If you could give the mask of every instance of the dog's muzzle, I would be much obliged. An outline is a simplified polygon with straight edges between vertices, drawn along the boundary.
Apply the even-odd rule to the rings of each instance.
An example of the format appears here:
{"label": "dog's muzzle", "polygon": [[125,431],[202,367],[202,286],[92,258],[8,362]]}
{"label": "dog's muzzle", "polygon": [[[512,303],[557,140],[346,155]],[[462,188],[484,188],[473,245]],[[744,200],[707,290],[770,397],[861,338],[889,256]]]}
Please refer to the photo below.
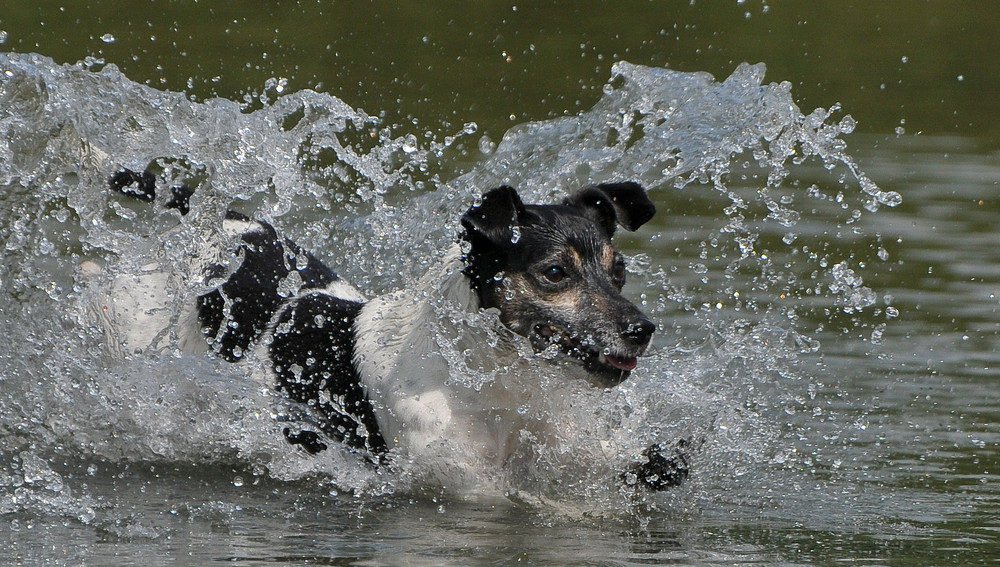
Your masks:
{"label": "dog's muzzle", "polygon": [[552,324],[539,324],[534,326],[532,340],[537,351],[541,352],[553,345],[557,346],[562,353],[581,362],[599,386],[606,387],[613,387],[625,380],[638,364],[638,356],[642,354],[649,343],[655,328],[653,323],[644,318],[628,325],[620,334],[622,347],[616,350]]}

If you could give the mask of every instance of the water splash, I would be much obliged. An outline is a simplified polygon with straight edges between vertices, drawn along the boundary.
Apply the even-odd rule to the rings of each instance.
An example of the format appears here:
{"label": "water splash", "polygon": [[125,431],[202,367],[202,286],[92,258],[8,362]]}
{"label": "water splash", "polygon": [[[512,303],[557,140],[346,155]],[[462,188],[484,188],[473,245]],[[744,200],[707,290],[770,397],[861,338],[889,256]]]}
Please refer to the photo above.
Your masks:
{"label": "water splash", "polygon": [[[633,178],[647,186],[662,210],[652,240],[631,246],[632,288],[668,334],[634,379],[600,407],[568,403],[583,427],[573,443],[612,438],[624,449],[686,437],[703,447],[702,467],[719,482],[751,473],[763,463],[787,461],[773,415],[800,412],[809,405],[797,389],[783,385],[803,380],[795,361],[819,347],[799,326],[809,314],[837,306],[853,315],[873,309],[875,293],[863,284],[861,258],[828,245],[838,237],[863,238],[857,219],[900,200],[871,182],[847,153],[841,137],[855,128],[849,115],[833,121],[838,108],[802,113],[793,101],[788,83],[763,84],[764,65],[741,65],[722,83],[707,75],[617,63],[598,103],[590,110],[574,116],[515,126],[495,145],[470,124],[431,143],[410,132],[398,132],[338,99],[312,90],[285,94],[276,81],[265,98],[246,105],[222,99],[199,102],[131,82],[112,65],[58,65],[39,55],[0,54],[0,182],[2,189],[0,303],[9,332],[2,340],[1,438],[10,453],[45,459],[57,451],[114,462],[234,463],[252,474],[287,480],[328,475],[343,489],[375,493],[407,489],[407,475],[389,480],[374,475],[351,455],[329,451],[319,458],[307,457],[281,441],[280,428],[295,411],[266,385],[247,378],[255,369],[180,356],[170,330],[157,337],[156,348],[110,360],[101,332],[87,315],[88,290],[109,282],[113,274],[141,275],[151,264],[172,267],[162,307],[174,316],[204,288],[200,271],[184,268],[213,241],[225,241],[220,221],[229,207],[270,221],[322,257],[370,296],[397,288],[438,262],[456,236],[454,219],[487,188],[508,182],[530,201],[554,200],[587,183]],[[525,443],[534,469],[505,471],[492,480],[516,494],[541,495],[545,500],[606,494],[610,470],[583,464],[568,471],[544,444]],[[154,170],[163,184],[199,187],[186,218],[119,200],[106,189],[108,175],[122,167]],[[485,157],[466,174],[450,178],[449,152],[466,137]],[[479,375],[443,337],[440,346],[467,373],[456,382],[475,388],[496,377]],[[818,207],[831,211],[833,235],[817,231],[808,222]],[[709,219],[703,228],[673,228],[699,216]],[[77,518],[91,505],[76,499]],[[5,479],[0,488],[15,491],[16,481]],[[687,326],[678,323],[691,313],[697,321]]]}

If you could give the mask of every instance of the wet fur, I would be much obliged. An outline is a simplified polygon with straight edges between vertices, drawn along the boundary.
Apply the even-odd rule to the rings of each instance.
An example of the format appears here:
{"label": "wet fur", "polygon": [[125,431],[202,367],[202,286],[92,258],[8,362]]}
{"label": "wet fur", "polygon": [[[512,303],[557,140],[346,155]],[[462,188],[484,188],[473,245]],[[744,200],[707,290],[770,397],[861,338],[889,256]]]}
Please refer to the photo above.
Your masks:
{"label": "wet fur", "polygon": [[[280,235],[268,224],[231,213],[224,222],[225,231],[238,240],[239,267],[209,266],[205,275],[216,287],[200,297],[178,333],[189,351],[210,350],[228,361],[238,361],[255,349],[268,363],[276,387],[292,400],[308,406],[313,427],[288,427],[285,437],[312,453],[328,448],[324,438],[339,441],[381,462],[387,455],[434,459],[438,450],[460,470],[480,461],[502,466],[511,456],[523,431],[543,439],[556,433],[515,411],[526,397],[537,397],[538,379],[513,334],[521,335],[568,377],[607,389],[625,380],[649,342],[655,326],[620,293],[625,281],[624,260],[610,242],[617,226],[634,231],[653,216],[655,208],[635,182],[589,186],[556,205],[525,205],[510,186],[493,189],[461,217],[462,236],[439,265],[405,289],[369,301],[301,247]],[[677,451],[653,445],[621,477],[657,490],[677,484],[687,475],[687,463]],[[124,170],[111,179],[112,189],[149,203],[155,200],[154,176]],[[464,353],[467,367],[495,377],[478,388],[455,386],[466,370],[453,368],[444,349]],[[186,213],[192,190],[176,187],[167,206]]]}

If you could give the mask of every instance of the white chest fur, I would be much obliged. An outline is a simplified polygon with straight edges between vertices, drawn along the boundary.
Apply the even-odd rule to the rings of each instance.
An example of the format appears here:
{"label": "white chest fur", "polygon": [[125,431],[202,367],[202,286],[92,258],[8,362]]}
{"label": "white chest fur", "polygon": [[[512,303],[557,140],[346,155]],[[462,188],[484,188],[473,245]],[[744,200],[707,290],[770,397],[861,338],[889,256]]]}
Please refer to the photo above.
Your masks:
{"label": "white chest fur", "polygon": [[384,296],[367,303],[355,323],[355,362],[367,392],[376,409],[382,434],[388,445],[410,459],[439,458],[444,451],[455,466],[501,465],[510,457],[519,436],[528,431],[544,436],[546,427],[524,410],[526,406],[546,398],[536,374],[537,366],[523,342],[496,322],[495,313],[479,311],[477,299],[462,271],[463,266],[457,246],[447,255],[439,271],[426,275],[414,288]]}

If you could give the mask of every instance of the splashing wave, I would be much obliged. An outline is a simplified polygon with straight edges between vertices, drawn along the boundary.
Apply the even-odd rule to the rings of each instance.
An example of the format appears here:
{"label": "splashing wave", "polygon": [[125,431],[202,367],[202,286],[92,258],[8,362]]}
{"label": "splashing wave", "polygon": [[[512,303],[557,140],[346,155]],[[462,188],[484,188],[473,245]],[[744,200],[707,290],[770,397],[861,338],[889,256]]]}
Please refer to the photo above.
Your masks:
{"label": "splashing wave", "polygon": [[[180,355],[170,332],[158,338],[159,349],[110,358],[101,333],[87,317],[88,291],[109,273],[141,275],[150,263],[174,267],[162,308],[176,311],[200,292],[201,273],[184,273],[185,258],[203,253],[206,239],[224,239],[220,221],[229,207],[270,221],[324,258],[369,295],[383,293],[419,276],[455,240],[455,219],[483,190],[505,182],[518,187],[528,200],[550,200],[591,182],[634,179],[646,185],[663,210],[654,238],[630,246],[634,288],[664,330],[691,331],[700,338],[667,336],[637,374],[604,407],[574,406],[586,427],[579,438],[604,434],[628,447],[684,437],[702,446],[703,485],[720,485],[787,458],[773,415],[802,408],[797,358],[819,346],[797,327],[810,310],[857,313],[874,309],[876,293],[864,286],[857,257],[829,250],[827,232],[810,236],[809,216],[818,206],[835,210],[834,235],[859,236],[852,228],[859,216],[899,203],[899,194],[881,191],[847,154],[842,137],[855,129],[849,114],[834,122],[838,107],[801,113],[786,84],[763,84],[764,66],[742,64],[722,83],[703,73],[685,73],[618,62],[596,106],[582,114],[514,126],[498,144],[475,138],[475,125],[430,137],[390,126],[330,95],[305,90],[276,97],[257,109],[219,98],[202,102],[134,83],[111,64],[59,65],[39,55],[4,54],[0,58],[0,179],[2,185],[0,303],[8,331],[0,341],[0,438],[9,467],[0,480],[0,490],[19,495],[4,506],[27,511],[47,507],[89,523],[95,516],[93,499],[68,486],[51,464],[55,458],[106,463],[157,462],[232,464],[276,479],[325,478],[350,491],[376,493],[411,490],[420,471],[405,471],[393,478],[373,474],[353,455],[332,451],[310,458],[284,443],[279,432],[291,408],[267,386],[247,378],[248,369]],[[543,446],[531,446],[533,470],[500,471],[494,479],[503,491],[537,495],[549,500],[606,492],[608,472],[587,467],[561,471]],[[199,186],[183,224],[173,211],[151,212],[117,199],[106,190],[108,175],[121,168],[152,169],[168,183]],[[103,276],[87,273],[88,261],[104,266]],[[707,226],[684,225],[698,215],[711,219]],[[470,149],[483,158],[469,166]],[[691,260],[678,270],[677,256]]]}

